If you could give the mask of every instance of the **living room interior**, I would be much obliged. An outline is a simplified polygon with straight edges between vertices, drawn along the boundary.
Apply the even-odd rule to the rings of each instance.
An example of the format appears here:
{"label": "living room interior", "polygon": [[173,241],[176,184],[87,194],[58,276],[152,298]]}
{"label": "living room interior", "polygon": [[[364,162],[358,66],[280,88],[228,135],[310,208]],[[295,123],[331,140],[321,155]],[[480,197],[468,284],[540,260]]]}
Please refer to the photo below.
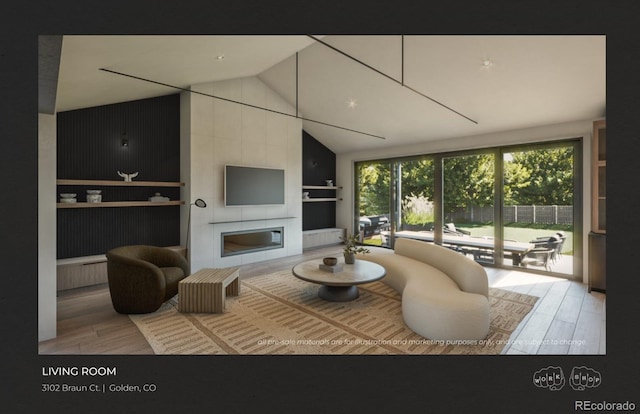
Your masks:
{"label": "living room interior", "polygon": [[[605,193],[604,125],[606,98],[605,36],[40,36],[39,156],[39,349],[41,354],[123,354],[190,353],[184,349],[172,349],[151,334],[153,317],[119,314],[112,307],[105,254],[116,247],[141,244],[168,247],[184,256],[192,274],[202,269],[238,267],[242,287],[237,299],[228,294],[226,306],[238,306],[258,294],[274,299],[278,290],[300,288],[315,298],[318,286],[294,278],[291,270],[302,261],[342,256],[342,237],[355,233],[369,250],[392,248],[396,240],[410,238],[447,245],[462,260],[481,263],[491,289],[488,301],[504,308],[499,315],[521,314],[504,329],[491,325],[490,336],[499,346],[452,347],[431,343],[413,353],[606,354],[606,288],[604,283]],[[488,156],[497,169],[490,174],[507,174],[509,162],[525,153],[559,150],[571,154],[570,206],[536,206],[539,218],[551,207],[556,221],[545,226],[513,226],[507,215],[507,187],[494,179],[490,184],[489,219],[470,220],[445,209],[448,185],[447,164],[464,157]],[[417,196],[398,180],[414,161],[428,165],[436,179],[428,196]],[[388,172],[382,198],[388,209],[375,211],[362,184],[366,168]],[[410,198],[435,208],[429,225],[409,231],[402,202]],[[261,195],[261,185],[245,189],[274,172],[282,184],[281,199],[231,202],[233,188],[238,198]],[[531,254],[536,237],[562,235],[563,249],[547,251],[543,265]],[[381,299],[396,294],[381,283],[360,289],[362,302],[376,296],[380,309],[391,305]],[[252,337],[255,353],[285,353],[293,347],[268,347],[265,337]],[[250,183],[231,185],[232,167],[255,170]],[[356,353],[412,352],[378,343],[351,350]],[[248,238],[278,240],[277,245],[261,244],[239,252],[235,248]],[[213,340],[202,353],[243,353]],[[394,327],[403,338],[422,338],[399,321]],[[293,353],[326,353],[328,347],[306,346]],[[266,322],[260,318],[247,328],[266,332]],[[355,334],[352,327],[341,326],[333,336]],[[324,304],[320,299],[304,303],[304,312]],[[315,315],[331,328],[332,312]],[[277,275],[278,288],[272,288],[264,275]],[[197,319],[201,325],[215,324],[213,315]],[[517,205],[522,214],[531,206]],[[176,311],[175,318],[192,319]],[[517,301],[504,292],[520,295]],[[528,245],[520,254],[519,243]],[[290,308],[301,312],[302,304]]]}

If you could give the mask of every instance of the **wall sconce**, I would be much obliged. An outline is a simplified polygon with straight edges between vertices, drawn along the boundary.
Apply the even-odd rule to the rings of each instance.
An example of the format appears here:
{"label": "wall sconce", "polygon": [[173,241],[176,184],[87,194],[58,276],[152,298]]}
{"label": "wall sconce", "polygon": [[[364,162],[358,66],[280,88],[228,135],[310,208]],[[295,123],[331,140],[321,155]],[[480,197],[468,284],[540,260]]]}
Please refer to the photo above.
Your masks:
{"label": "wall sconce", "polygon": [[125,148],[128,148],[129,144],[129,142],[128,138],[122,138],[121,142],[121,146]]}

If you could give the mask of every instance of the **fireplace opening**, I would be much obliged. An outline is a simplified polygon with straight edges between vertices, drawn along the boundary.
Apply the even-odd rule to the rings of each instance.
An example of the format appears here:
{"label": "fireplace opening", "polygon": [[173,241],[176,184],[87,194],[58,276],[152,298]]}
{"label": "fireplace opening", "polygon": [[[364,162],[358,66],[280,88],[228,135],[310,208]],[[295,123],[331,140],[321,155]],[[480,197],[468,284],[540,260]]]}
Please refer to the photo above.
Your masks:
{"label": "fireplace opening", "polygon": [[283,227],[278,227],[274,228],[260,229],[229,232],[221,233],[222,243],[222,256],[229,256],[279,248],[283,248]]}

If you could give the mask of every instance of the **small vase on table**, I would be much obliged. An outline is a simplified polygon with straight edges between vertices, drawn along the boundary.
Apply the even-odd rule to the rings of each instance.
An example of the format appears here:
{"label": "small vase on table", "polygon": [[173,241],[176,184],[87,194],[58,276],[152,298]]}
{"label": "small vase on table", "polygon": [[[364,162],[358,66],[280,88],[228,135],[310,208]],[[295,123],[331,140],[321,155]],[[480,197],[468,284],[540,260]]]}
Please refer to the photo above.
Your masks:
{"label": "small vase on table", "polygon": [[370,252],[367,248],[364,247],[359,244],[359,235],[349,235],[348,237],[339,237],[345,244],[343,251],[344,258],[345,260],[345,264],[355,264],[355,256],[357,253],[366,254]]}
{"label": "small vase on table", "polygon": [[355,262],[355,253],[351,252],[345,252],[344,255],[345,264],[354,264]]}

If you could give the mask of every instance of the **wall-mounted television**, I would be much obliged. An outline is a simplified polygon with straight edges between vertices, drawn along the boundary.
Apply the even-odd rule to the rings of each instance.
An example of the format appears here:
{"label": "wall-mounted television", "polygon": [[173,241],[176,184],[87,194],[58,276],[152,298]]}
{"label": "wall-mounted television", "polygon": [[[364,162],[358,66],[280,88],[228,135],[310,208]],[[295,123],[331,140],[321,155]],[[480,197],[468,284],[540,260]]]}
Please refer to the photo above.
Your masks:
{"label": "wall-mounted television", "polygon": [[224,178],[224,198],[225,206],[233,207],[273,205],[285,205],[285,172],[283,169],[255,167],[231,165],[225,165]]}

